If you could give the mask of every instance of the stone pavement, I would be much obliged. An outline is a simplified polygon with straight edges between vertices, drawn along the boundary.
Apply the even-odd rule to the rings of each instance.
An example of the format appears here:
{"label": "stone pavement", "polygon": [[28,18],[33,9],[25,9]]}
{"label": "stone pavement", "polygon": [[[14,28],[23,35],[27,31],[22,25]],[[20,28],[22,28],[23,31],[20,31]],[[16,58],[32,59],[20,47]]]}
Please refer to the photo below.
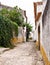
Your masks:
{"label": "stone pavement", "polygon": [[1,54],[0,55],[0,65],[44,65],[44,63],[42,57],[40,53],[40,51],[36,50],[35,43],[33,42],[25,42],[27,43],[22,43],[17,45],[14,49],[9,50]]}

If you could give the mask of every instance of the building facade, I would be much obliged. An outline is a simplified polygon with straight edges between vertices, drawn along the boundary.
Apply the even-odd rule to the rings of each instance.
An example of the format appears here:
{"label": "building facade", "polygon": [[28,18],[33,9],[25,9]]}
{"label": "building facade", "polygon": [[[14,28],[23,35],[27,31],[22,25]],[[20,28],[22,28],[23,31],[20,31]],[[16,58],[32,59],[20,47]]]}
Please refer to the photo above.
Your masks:
{"label": "building facade", "polygon": [[[36,37],[35,37],[36,38],[36,44],[41,52],[42,55],[45,63],[45,65],[50,65],[50,0],[44,0],[42,1],[42,5],[41,6],[38,6],[38,8],[37,8],[37,13],[42,12],[41,14],[40,17],[39,17],[39,15],[37,16],[38,19],[37,20],[35,20],[35,22],[36,23],[35,26],[36,28],[35,28],[35,31],[36,33],[35,34],[36,34]],[[35,8],[37,6],[37,3],[35,4]],[[38,17],[39,17],[39,18]],[[36,19],[36,18],[35,19]]]}

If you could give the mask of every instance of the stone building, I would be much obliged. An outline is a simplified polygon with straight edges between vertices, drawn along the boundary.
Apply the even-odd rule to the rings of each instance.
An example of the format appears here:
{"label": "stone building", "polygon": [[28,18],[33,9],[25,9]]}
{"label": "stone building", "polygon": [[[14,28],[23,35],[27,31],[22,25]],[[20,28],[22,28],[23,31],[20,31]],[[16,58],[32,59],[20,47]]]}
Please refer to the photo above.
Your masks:
{"label": "stone building", "polygon": [[[44,0],[42,1],[42,4],[40,4],[40,6],[37,6],[37,4],[39,4],[38,2],[34,3],[34,7],[35,9],[34,10],[35,10],[34,12],[35,13],[35,16],[36,16],[36,13],[38,13],[38,16],[37,17],[35,17],[35,26],[36,28],[35,28],[35,32],[37,32],[35,33],[36,34],[36,37],[35,37],[36,38],[36,44],[41,52],[41,54],[42,54],[43,58],[44,59],[45,65],[50,65],[50,0]],[[37,10],[36,10],[36,6],[37,6]],[[35,11],[38,11],[35,13]],[[40,14],[41,13],[41,14]]]}

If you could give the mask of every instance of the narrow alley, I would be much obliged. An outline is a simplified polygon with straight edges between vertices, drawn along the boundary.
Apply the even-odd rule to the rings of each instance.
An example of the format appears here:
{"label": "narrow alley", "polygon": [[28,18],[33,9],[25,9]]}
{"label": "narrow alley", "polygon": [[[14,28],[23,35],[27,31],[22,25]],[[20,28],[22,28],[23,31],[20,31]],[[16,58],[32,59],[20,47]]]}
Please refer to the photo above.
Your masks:
{"label": "narrow alley", "polygon": [[44,63],[42,57],[40,53],[41,52],[37,50],[36,47],[35,43],[33,42],[28,42],[24,43],[17,44],[17,46],[13,49],[3,52],[5,53],[0,54],[0,65],[44,65]]}

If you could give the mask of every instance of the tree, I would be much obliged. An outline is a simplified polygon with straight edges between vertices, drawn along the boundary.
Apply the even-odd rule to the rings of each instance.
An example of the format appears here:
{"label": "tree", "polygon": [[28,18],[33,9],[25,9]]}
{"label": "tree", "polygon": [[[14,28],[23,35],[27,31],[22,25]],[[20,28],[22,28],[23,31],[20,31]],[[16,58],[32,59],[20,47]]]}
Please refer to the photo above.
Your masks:
{"label": "tree", "polygon": [[32,27],[31,24],[27,23],[24,23],[23,26],[24,28],[26,25],[26,41],[28,41],[30,32],[32,31]]}
{"label": "tree", "polygon": [[19,25],[17,26],[22,26],[22,24],[24,21],[23,15],[22,15],[17,7],[14,7],[14,9],[9,11],[9,18],[13,21],[14,21]]}
{"label": "tree", "polygon": [[1,14],[6,17],[10,16],[9,15],[9,12],[7,8],[3,8],[0,10],[0,14]]}
{"label": "tree", "polygon": [[22,26],[22,25],[24,21],[24,19],[22,13],[20,12],[20,8],[18,8],[18,6],[14,7],[13,9],[9,10],[6,8],[2,8],[4,9],[0,10],[0,14],[1,14],[6,17],[10,19],[12,22],[15,22],[19,25],[17,26]]}
{"label": "tree", "polygon": [[32,31],[32,27],[28,22],[26,25],[26,32],[27,30],[26,35],[26,41],[28,41],[30,32]]}

